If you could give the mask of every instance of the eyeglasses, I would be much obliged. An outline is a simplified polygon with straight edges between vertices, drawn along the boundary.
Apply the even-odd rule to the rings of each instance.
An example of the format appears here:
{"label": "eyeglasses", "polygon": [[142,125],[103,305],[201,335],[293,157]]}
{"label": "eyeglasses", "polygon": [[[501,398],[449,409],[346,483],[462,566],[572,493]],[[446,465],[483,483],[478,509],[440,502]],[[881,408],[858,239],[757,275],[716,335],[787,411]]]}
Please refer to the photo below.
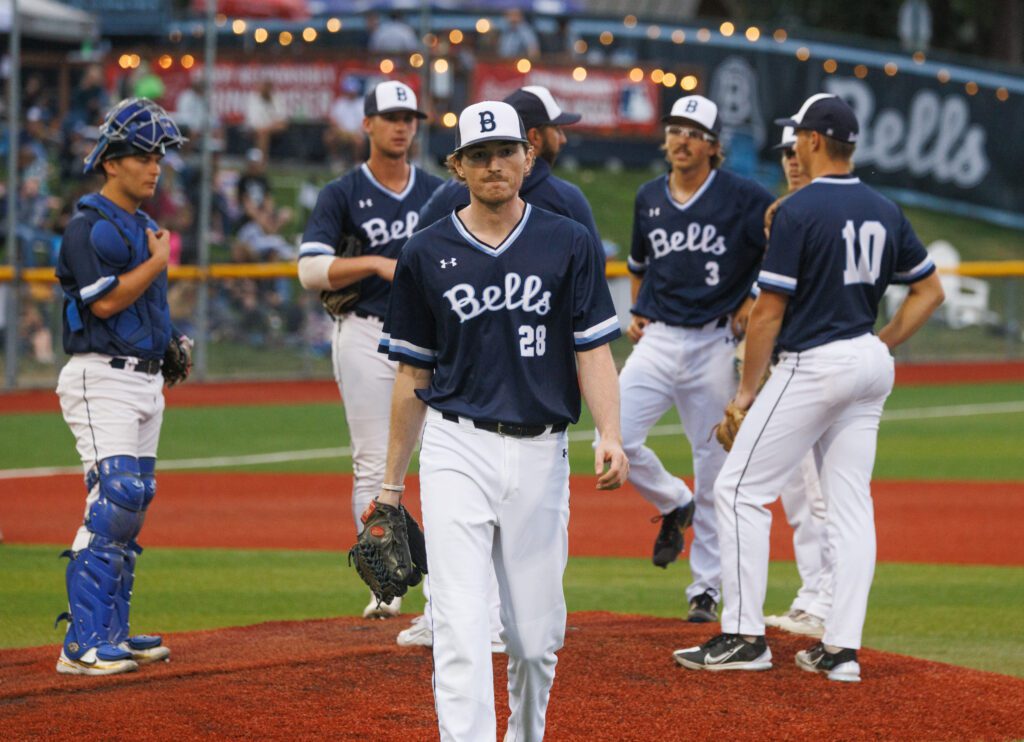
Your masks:
{"label": "eyeglasses", "polygon": [[665,134],[672,136],[681,136],[690,139],[698,139],[709,142],[717,142],[717,137],[712,134],[694,128],[677,125],[667,125],[665,128]]}
{"label": "eyeglasses", "polygon": [[792,148],[787,148],[782,151],[782,155],[784,159],[790,159],[795,157],[795,150]]}

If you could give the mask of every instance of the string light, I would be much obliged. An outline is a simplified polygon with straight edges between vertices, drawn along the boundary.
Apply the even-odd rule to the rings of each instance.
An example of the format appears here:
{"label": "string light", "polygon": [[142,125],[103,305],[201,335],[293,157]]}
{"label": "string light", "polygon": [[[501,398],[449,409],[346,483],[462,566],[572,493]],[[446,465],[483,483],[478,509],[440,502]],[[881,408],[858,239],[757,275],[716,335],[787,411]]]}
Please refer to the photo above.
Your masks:
{"label": "string light", "polygon": [[269,34],[267,30],[263,28],[257,28],[254,33],[254,39],[256,42],[261,44],[267,41]]}
{"label": "string light", "polygon": [[681,81],[680,86],[683,90],[690,91],[695,90],[697,87],[699,82],[697,77],[693,75],[685,75]]}
{"label": "string light", "polygon": [[831,74],[835,73],[837,69],[837,64],[836,60],[832,59],[827,59],[823,64],[823,68],[826,73]]}
{"label": "string light", "polygon": [[646,33],[647,37],[652,40],[655,40],[659,38],[661,34],[661,30],[659,26],[651,24],[653,25],[648,26]]}
{"label": "string light", "polygon": [[169,69],[173,63],[173,58],[169,55],[165,54],[161,55],[158,61],[158,65],[163,69]]}
{"label": "string light", "polygon": [[287,31],[282,31],[279,35],[278,41],[281,46],[289,46],[293,40],[293,36],[291,32]]}
{"label": "string light", "polygon": [[455,127],[458,121],[457,114],[450,112],[444,114],[442,118],[442,122],[446,127],[451,128]]}
{"label": "string light", "polygon": [[977,94],[979,90],[979,87],[977,83],[973,81],[970,81],[965,84],[965,90],[969,96],[973,96]]}
{"label": "string light", "polygon": [[410,55],[409,61],[410,65],[414,68],[421,68],[424,64],[424,59],[423,55],[417,52]]}
{"label": "string light", "polygon": [[476,22],[475,27],[477,32],[481,34],[485,34],[489,32],[491,27],[490,21],[485,18],[481,18]]}
{"label": "string light", "polygon": [[810,57],[810,51],[806,46],[802,46],[797,49],[795,54],[797,59],[800,61],[807,61]]}
{"label": "string light", "polygon": [[310,43],[316,40],[317,36],[317,32],[314,28],[310,27],[306,27],[303,31],[302,35],[305,42]]}
{"label": "string light", "polygon": [[788,35],[785,29],[779,28],[774,31],[773,35],[773,39],[778,43],[783,43],[788,39]]}
{"label": "string light", "polygon": [[184,69],[190,69],[195,65],[195,60],[193,56],[189,54],[184,54],[181,60],[181,64]]}
{"label": "string light", "polygon": [[674,87],[676,83],[678,78],[674,73],[669,72],[664,75],[662,83],[664,86],[669,88]]}
{"label": "string light", "polygon": [[634,83],[638,83],[642,81],[644,76],[644,73],[642,69],[638,67],[634,67],[629,71],[628,76],[629,80]]}
{"label": "string light", "polygon": [[883,69],[886,75],[891,76],[895,76],[898,72],[898,65],[894,62],[889,61],[885,64]]}
{"label": "string light", "polygon": [[857,64],[854,69],[854,74],[857,78],[862,79],[866,78],[868,74],[868,70],[867,66],[862,64]]}
{"label": "string light", "polygon": [[581,82],[586,79],[587,75],[587,70],[583,67],[577,67],[573,69],[572,75],[573,79],[578,82]]}
{"label": "string light", "polygon": [[440,59],[436,59],[433,65],[434,71],[438,74],[444,74],[448,72],[449,66],[448,61],[442,58]]}
{"label": "string light", "polygon": [[700,28],[697,33],[697,38],[699,42],[705,43],[709,41],[711,37],[711,33],[709,29],[705,28]]}
{"label": "string light", "polygon": [[635,15],[627,15],[623,20],[623,25],[628,28],[634,28],[637,24],[637,19]]}
{"label": "string light", "polygon": [[246,30],[247,25],[245,19],[235,19],[232,23],[232,31],[237,35],[243,34]]}
{"label": "string light", "polygon": [[997,89],[995,94],[997,99],[1002,102],[1006,102],[1009,97],[1008,89],[1004,87],[1001,87]]}
{"label": "string light", "polygon": [[735,31],[735,25],[727,20],[720,25],[719,30],[722,36],[727,37],[731,37]]}
{"label": "string light", "polygon": [[759,40],[761,34],[760,30],[756,27],[752,26],[746,29],[745,35],[748,41],[755,42]]}
{"label": "string light", "polygon": [[681,29],[677,29],[672,32],[671,36],[671,40],[676,44],[684,44],[686,36],[684,31]]}
{"label": "string light", "polygon": [[614,39],[614,35],[609,31],[604,31],[599,35],[599,40],[601,44],[607,46],[613,43]]}
{"label": "string light", "polygon": [[655,69],[651,71],[650,76],[651,81],[656,84],[661,84],[664,77],[664,71],[660,69]]}
{"label": "string light", "polygon": [[938,71],[937,76],[938,81],[943,84],[947,83],[950,79],[950,74],[948,70],[943,68]]}
{"label": "string light", "polygon": [[923,64],[926,59],[924,52],[920,51],[916,51],[912,56],[913,61],[918,64]]}
{"label": "string light", "polygon": [[130,65],[133,69],[139,67],[141,63],[141,57],[137,54],[130,54]]}
{"label": "string light", "polygon": [[586,41],[582,39],[577,39],[574,43],[573,49],[576,54],[581,55],[586,53],[589,47]]}
{"label": "string light", "polygon": [[119,57],[118,62],[119,66],[123,69],[128,69],[131,65],[131,59],[129,54],[123,54]]}
{"label": "string light", "polygon": [[464,38],[463,32],[458,29],[452,29],[449,34],[449,41],[453,44],[458,44],[462,42]]}
{"label": "string light", "polygon": [[516,68],[519,73],[524,74],[528,73],[532,69],[532,64],[529,59],[523,58],[518,60],[516,64]]}
{"label": "string light", "polygon": [[227,16],[224,14],[215,14],[215,23],[218,27],[222,27],[226,24],[227,20]]}
{"label": "string light", "polygon": [[395,66],[393,61],[390,59],[385,59],[380,62],[379,67],[380,71],[384,74],[389,74],[393,71]]}
{"label": "string light", "polygon": [[341,30],[343,24],[341,20],[337,18],[331,18],[327,21],[326,26],[327,30],[331,33],[336,33]]}

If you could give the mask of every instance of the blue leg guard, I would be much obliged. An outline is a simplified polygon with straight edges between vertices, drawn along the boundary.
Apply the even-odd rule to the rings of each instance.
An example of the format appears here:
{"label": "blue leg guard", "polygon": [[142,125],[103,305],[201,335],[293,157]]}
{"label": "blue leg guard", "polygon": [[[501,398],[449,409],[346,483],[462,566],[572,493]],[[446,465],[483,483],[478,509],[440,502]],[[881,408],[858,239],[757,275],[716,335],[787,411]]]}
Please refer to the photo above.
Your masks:
{"label": "blue leg guard", "polygon": [[131,542],[141,526],[146,499],[138,461],[129,455],[102,459],[96,473],[87,478],[87,486],[99,485],[98,498],[90,505],[86,519],[86,526],[92,535],[86,548],[74,553],[66,552],[71,558],[66,575],[69,609],[69,626],[64,645],[65,654],[75,661],[95,646],[101,659],[130,659],[130,654],[117,646],[119,615],[118,602],[123,589],[123,576]]}

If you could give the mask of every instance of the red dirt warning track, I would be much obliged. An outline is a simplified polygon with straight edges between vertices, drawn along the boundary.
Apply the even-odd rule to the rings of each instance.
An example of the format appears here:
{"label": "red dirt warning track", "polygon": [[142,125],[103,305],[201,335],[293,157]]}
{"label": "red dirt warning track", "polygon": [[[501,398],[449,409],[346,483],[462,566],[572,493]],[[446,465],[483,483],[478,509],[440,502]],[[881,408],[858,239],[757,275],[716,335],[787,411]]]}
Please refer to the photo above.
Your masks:
{"label": "red dirt warning track", "polygon": [[[350,545],[350,507],[351,475],[243,473],[170,473],[159,475],[159,494],[148,516],[144,536],[144,546],[312,549],[346,550]],[[1024,539],[1020,539],[1020,524],[1024,522],[1024,485],[1019,483],[883,482],[873,483],[880,561],[1009,565],[1024,565]],[[648,521],[653,511],[630,486],[612,493],[596,492],[593,477],[574,477],[570,525],[570,552],[576,556],[647,557],[657,526]],[[0,520],[8,543],[69,543],[80,522],[84,498],[81,476],[0,480]],[[774,559],[792,559],[791,533],[777,503],[773,508],[772,555]],[[415,478],[409,478],[406,502],[418,518],[418,492]]]}
{"label": "red dirt warning track", "polygon": [[[240,739],[437,740],[431,685],[432,666],[428,649],[395,646],[396,623],[344,618],[320,621],[268,623],[259,626],[172,635],[172,662],[111,678],[65,677],[54,673],[54,648],[14,650],[0,653],[0,725],[6,739]],[[864,681],[857,685],[834,683],[795,667],[792,657],[808,642],[770,629],[768,636],[776,667],[767,673],[712,673],[688,671],[673,664],[671,650],[706,639],[715,629],[668,619],[592,613],[571,614],[548,714],[548,739],[557,742],[680,740],[1004,740],[1024,737],[1024,680],[867,650],[861,652]],[[495,659],[496,695],[499,700],[499,736],[508,713],[503,707],[505,657]]]}

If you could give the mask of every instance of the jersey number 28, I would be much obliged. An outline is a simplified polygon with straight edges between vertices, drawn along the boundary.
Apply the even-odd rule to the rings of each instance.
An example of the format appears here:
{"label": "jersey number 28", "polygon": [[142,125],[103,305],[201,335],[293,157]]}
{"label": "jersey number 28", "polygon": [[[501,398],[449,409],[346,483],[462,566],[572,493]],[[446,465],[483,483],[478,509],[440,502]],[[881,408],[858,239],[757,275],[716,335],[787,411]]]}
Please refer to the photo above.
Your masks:
{"label": "jersey number 28", "polygon": [[546,328],[543,324],[536,327],[528,325],[519,326],[520,346],[521,357],[527,357],[544,356],[546,349]]}
{"label": "jersey number 28", "polygon": [[843,276],[845,285],[858,284],[860,283],[874,285],[881,274],[881,262],[886,240],[886,230],[879,221],[864,221],[857,230],[852,220],[847,220],[842,231],[846,249],[846,261]]}

